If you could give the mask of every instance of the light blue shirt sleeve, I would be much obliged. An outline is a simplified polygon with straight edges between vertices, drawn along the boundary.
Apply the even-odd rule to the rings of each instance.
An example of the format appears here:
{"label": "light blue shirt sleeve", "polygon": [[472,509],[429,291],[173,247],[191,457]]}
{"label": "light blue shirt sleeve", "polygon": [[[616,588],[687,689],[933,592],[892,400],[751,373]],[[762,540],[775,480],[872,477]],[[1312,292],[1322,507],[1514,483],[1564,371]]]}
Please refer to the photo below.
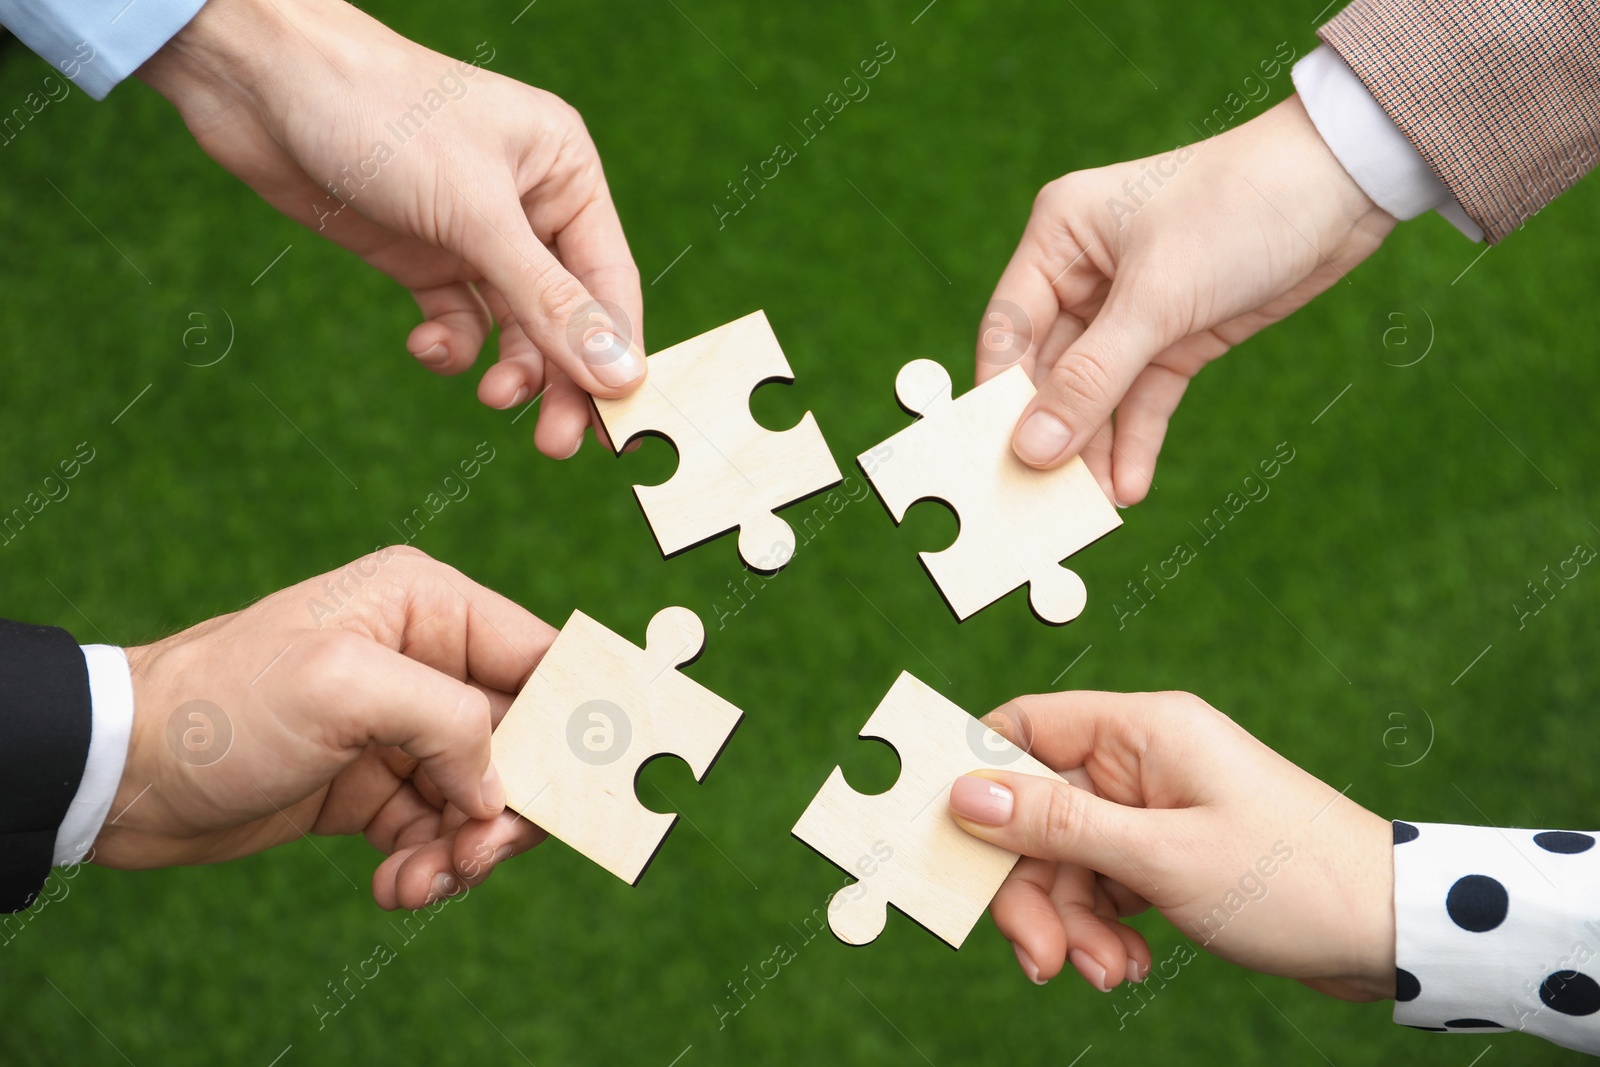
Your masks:
{"label": "light blue shirt sleeve", "polygon": [[111,89],[146,61],[193,18],[206,0],[0,0],[0,24],[96,100],[104,99]]}

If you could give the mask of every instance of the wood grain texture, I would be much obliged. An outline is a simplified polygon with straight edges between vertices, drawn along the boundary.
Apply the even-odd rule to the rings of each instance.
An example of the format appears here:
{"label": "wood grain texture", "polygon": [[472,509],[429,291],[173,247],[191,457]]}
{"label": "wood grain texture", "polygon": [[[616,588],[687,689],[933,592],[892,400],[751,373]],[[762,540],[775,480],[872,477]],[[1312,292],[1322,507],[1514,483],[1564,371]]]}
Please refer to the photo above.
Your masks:
{"label": "wood grain texture", "polygon": [[923,359],[906,363],[896,378],[896,394],[902,406],[922,418],[857,459],[898,524],[911,504],[926,499],[944,500],[956,513],[961,528],[954,544],[941,551],[920,553],[920,558],[955,615],[962,620],[1020,586],[1028,584],[1030,606],[1039,618],[1057,625],[1073,620],[1086,606],[1086,590],[1079,576],[1059,563],[1120,525],[1122,519],[1079,457],[1049,472],[1030,468],[1015,456],[1010,444],[1016,421],[1036,391],[1023,369],[1016,366],[953,400],[950,375],[939,363]]}
{"label": "wood grain texture", "polygon": [[773,511],[839,483],[843,477],[810,411],[795,426],[779,433],[762,428],[749,414],[751,392],[765,382],[793,380],[793,374],[763,311],[758,311],[709,332],[649,356],[647,383],[627,398],[595,400],[601,420],[618,452],[632,439],[651,432],[665,437],[674,445],[680,461],[673,477],[658,486],[634,485],[634,491],[663,553],[670,556],[738,527],[740,555],[749,568],[766,574],[778,570],[794,555],[795,534]]}
{"label": "wood grain texture", "polygon": [[829,903],[829,926],[840,939],[854,946],[869,943],[883,931],[890,903],[956,949],[960,947],[1018,859],[1018,855],[973,837],[959,828],[948,808],[948,791],[958,776],[978,769],[997,768],[1054,778],[1058,775],[913,676],[903,671],[860,732],[860,738],[882,740],[897,751],[901,773],[891,790],[874,796],[856,793],[837,766],[793,829],[794,835],[860,880],[836,893]]}
{"label": "wood grain texture", "polygon": [[675,754],[702,780],[742,716],[742,711],[675,669],[694,660],[706,637],[700,619],[689,609],[671,606],[654,615],[642,650],[579,611],[574,612],[497,728],[492,739],[492,759],[504,782],[508,806],[630,884],[637,882],[677,817],[651,811],[639,804],[634,787],[639,768],[656,755]]}

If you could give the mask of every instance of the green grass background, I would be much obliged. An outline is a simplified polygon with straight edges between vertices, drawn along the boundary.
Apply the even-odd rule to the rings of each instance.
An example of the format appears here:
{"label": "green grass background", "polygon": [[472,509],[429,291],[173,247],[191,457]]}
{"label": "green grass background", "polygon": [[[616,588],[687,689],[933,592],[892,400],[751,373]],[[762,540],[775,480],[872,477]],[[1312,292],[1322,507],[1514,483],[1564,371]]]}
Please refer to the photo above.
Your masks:
{"label": "green grass background", "polygon": [[[1394,1027],[1387,1006],[1351,1006],[1202,957],[1119,1027],[1135,1003],[1066,977],[1035,989],[986,919],[958,954],[897,914],[870,948],[800,940],[794,929],[843,879],[787,832],[835,762],[864,790],[893,782],[895,758],[853,736],[899,670],[908,668],[975,713],[1022,692],[1070,687],[1195,690],[1324,780],[1387,817],[1557,827],[1600,824],[1591,699],[1600,682],[1592,641],[1600,578],[1586,571],[1521,631],[1511,604],[1595,530],[1597,196],[1588,182],[1459,276],[1481,251],[1432,216],[1405,226],[1346,283],[1206,371],[1190,390],[1166,445],[1155,491],[1118,532],[1073,560],[1091,592],[1085,616],[1059,630],[1036,623],[1017,593],[958,627],[915,558],[956,533],[947,510],[922,506],[897,530],[876,502],[852,503],[747,607],[718,630],[714,604],[741,575],[731,537],[663,562],[628,488],[670,474],[671,450],[655,442],[621,460],[591,446],[565,464],[535,454],[531,424],[475,403],[476,374],[436,381],[403,351],[416,309],[395,285],[273,212],[198,152],[165,102],[131,82],[97,105],[75,90],[0,150],[0,331],[7,353],[0,395],[0,508],[16,505],[82,440],[98,457],[0,556],[5,615],[67,627],[84,641],[145,642],[346,562],[376,545],[483,440],[497,457],[416,543],[557,624],[577,606],[637,641],[660,606],[687,604],[708,621],[709,647],[689,673],[748,712],[704,785],[673,760],[651,766],[640,789],[648,805],[685,814],[640,886],[631,890],[556,842],[536,850],[436,916],[347,1008],[320,1028],[312,1003],[396,930],[366,891],[378,855],[359,839],[319,839],[219,867],[128,873],[89,869],[0,952],[4,1063],[261,1064],[336,1063],[1037,1063],[1554,1063],[1577,1057],[1523,1036],[1442,1038]],[[978,318],[1040,185],[1061,173],[1172,148],[1285,40],[1301,54],[1313,45],[1313,5],[1262,3],[823,3],[536,3],[462,1],[372,6],[399,31],[455,56],[490,42],[494,69],[561,93],[587,117],[646,283],[693,246],[647,293],[647,338],[657,348],[764,307],[796,369],[796,385],[762,390],[754,409],[772,427],[813,409],[842,463],[906,424],[891,395],[896,367],[917,355],[940,359],[965,388]],[[1146,610],[1119,629],[1111,601],[1286,440],[1297,458]],[[710,206],[883,40],[897,51],[871,88],[722,230]],[[798,949],[795,961],[720,1029],[716,1004],[782,941]],[[0,63],[3,110],[37,87],[49,68],[13,43]],[[232,352],[209,369],[181,340],[199,322],[223,340],[232,321]],[[1181,940],[1157,915],[1137,920],[1163,959]],[[1413,346],[1386,350],[1381,333],[1399,324]]]}

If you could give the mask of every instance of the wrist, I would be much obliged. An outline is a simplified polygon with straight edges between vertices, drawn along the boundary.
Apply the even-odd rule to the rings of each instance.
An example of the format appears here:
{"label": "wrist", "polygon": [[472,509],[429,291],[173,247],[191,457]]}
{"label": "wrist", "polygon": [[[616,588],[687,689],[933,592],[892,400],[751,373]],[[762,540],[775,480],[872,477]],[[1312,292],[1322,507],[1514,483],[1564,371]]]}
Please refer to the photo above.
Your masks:
{"label": "wrist", "polygon": [[1353,1001],[1389,1000],[1395,995],[1396,955],[1394,896],[1393,832],[1390,822],[1352,803],[1349,819],[1340,819],[1345,828],[1336,831],[1345,842],[1330,858],[1330,865],[1336,868],[1335,893],[1343,907],[1337,910],[1327,947],[1328,959],[1321,975],[1301,979],[1310,987],[1331,996]]}
{"label": "wrist", "polygon": [[1295,165],[1296,178],[1305,183],[1309,192],[1340,217],[1353,221],[1370,218],[1392,227],[1394,218],[1377,205],[1345,168],[1317,129],[1298,94],[1294,94],[1263,114],[1259,120],[1269,122],[1271,139]]}
{"label": "wrist", "polygon": [[132,707],[122,771],[110,808],[110,816],[100,829],[93,846],[92,857],[97,864],[117,868],[135,868],[147,866],[140,854],[143,850],[139,843],[147,828],[147,815],[162,806],[161,798],[145,795],[160,791],[155,785],[159,769],[151,764],[152,745],[162,740],[153,736],[150,720],[150,678],[158,645],[129,646],[123,650],[128,664]]}
{"label": "wrist", "polygon": [[1370,812],[1363,811],[1360,835],[1360,850],[1355,862],[1355,874],[1361,889],[1356,920],[1358,925],[1359,967],[1356,983],[1362,999],[1392,999],[1395,991],[1396,942],[1395,935],[1393,841],[1392,823]]}
{"label": "wrist", "polygon": [[208,0],[192,20],[134,73],[188,116],[197,100],[213,99],[222,89],[253,97],[263,92],[277,74],[293,64],[289,57],[308,43],[276,5],[262,0]]}

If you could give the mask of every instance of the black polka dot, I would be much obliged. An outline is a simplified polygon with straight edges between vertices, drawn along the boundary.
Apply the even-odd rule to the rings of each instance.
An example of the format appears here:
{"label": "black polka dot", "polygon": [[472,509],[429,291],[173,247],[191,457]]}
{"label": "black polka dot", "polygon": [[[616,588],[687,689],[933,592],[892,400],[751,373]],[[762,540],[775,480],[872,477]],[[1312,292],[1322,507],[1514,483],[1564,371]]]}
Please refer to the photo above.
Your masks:
{"label": "black polka dot", "polygon": [[1546,851],[1563,854],[1575,854],[1587,851],[1596,845],[1595,838],[1587,834],[1567,831],[1546,831],[1535,835],[1534,840],[1537,845]]}
{"label": "black polka dot", "polygon": [[1547,1006],[1560,1013],[1573,1016],[1585,1016],[1600,1011],[1600,985],[1592,978],[1580,972],[1568,970],[1554,973],[1545,979],[1539,990],[1540,1000]]}
{"label": "black polka dot", "polygon": [[1413,1029],[1426,1032],[1446,1032],[1446,1029],[1442,1027],[1421,1026],[1409,1024],[1401,1024]]}
{"label": "black polka dot", "polygon": [[1412,841],[1417,839],[1420,832],[1416,826],[1396,819],[1393,823],[1393,844],[1398,845]]}
{"label": "black polka dot", "polygon": [[1509,901],[1507,892],[1500,882],[1488,876],[1475,874],[1462,877],[1453,884],[1447,895],[1446,906],[1450,918],[1461,928],[1474,932],[1484,932],[1494,929],[1506,919]]}
{"label": "black polka dot", "polygon": [[1399,1002],[1408,1002],[1417,998],[1421,991],[1419,980],[1410,972],[1400,968],[1396,968],[1396,992],[1395,999]]}
{"label": "black polka dot", "polygon": [[1506,1029],[1500,1024],[1489,1020],[1469,1018],[1448,1020],[1445,1024],[1447,1028],[1462,1029],[1481,1029],[1485,1028]]}

